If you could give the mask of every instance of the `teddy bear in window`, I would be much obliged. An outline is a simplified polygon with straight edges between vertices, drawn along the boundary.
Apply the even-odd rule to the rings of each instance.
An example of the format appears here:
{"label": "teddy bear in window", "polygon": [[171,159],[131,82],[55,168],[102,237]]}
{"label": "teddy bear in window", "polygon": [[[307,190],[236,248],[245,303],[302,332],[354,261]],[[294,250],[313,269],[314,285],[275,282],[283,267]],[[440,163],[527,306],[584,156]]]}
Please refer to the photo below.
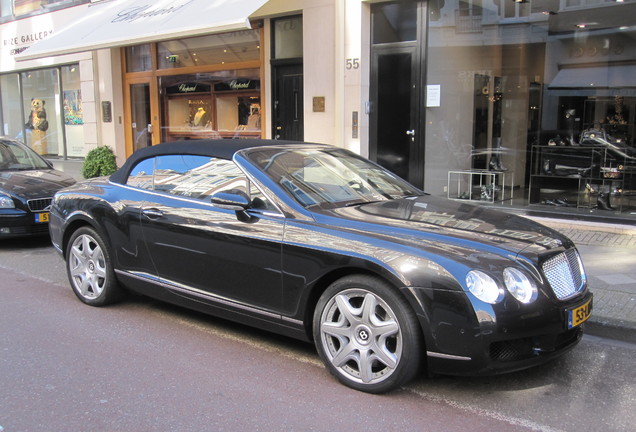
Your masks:
{"label": "teddy bear in window", "polygon": [[34,150],[40,154],[46,154],[47,152],[46,132],[49,126],[47,119],[46,111],[44,107],[45,101],[41,99],[33,98],[31,100],[31,110],[26,122],[25,128],[31,131],[31,145]]}

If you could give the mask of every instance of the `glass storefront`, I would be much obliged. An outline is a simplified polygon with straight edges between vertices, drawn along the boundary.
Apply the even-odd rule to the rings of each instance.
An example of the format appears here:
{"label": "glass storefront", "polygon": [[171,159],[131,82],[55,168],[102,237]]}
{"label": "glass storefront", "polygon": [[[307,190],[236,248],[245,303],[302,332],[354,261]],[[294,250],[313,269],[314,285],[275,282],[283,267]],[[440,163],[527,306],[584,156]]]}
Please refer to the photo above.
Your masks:
{"label": "glass storefront", "polygon": [[127,138],[133,142],[128,146],[129,152],[161,142],[201,138],[260,138],[262,134],[261,115],[261,63],[260,30],[246,30],[129,47],[125,48],[126,76],[130,123],[133,133]]}
{"label": "glass storefront", "polygon": [[160,93],[164,95],[163,112],[164,126],[162,130],[162,141],[169,141],[193,138],[244,138],[248,137],[259,138],[261,134],[260,81],[258,68],[245,70],[221,71],[202,74],[178,75],[160,78]]}
{"label": "glass storefront", "polygon": [[83,157],[86,152],[84,143],[82,102],[80,88],[79,68],[78,64],[13,73],[0,76],[0,92],[1,96],[0,119],[2,126],[2,134],[23,141],[41,155],[52,157]]}
{"label": "glass storefront", "polygon": [[[411,132],[411,141],[417,143],[417,132],[425,133],[419,154],[417,145],[410,147],[423,167],[413,166],[411,157],[404,159],[404,172],[422,169],[423,187],[430,193],[451,198],[530,206],[546,209],[567,208],[628,214],[636,212],[636,154],[634,128],[636,121],[636,37],[636,1],[577,0],[527,1],[447,0],[443,2],[405,2],[380,4],[373,7],[373,52],[376,63],[373,73],[380,75],[385,54],[409,56],[404,71],[416,75],[411,88],[416,88],[418,76],[424,81],[420,95],[411,93],[409,101],[417,101],[408,112],[418,112],[416,121],[403,120],[401,128]],[[380,162],[383,143],[379,141],[374,149]],[[398,107],[407,99],[394,100],[397,93],[391,96]],[[392,149],[389,156],[398,161]],[[390,76],[381,77],[386,83]]]}

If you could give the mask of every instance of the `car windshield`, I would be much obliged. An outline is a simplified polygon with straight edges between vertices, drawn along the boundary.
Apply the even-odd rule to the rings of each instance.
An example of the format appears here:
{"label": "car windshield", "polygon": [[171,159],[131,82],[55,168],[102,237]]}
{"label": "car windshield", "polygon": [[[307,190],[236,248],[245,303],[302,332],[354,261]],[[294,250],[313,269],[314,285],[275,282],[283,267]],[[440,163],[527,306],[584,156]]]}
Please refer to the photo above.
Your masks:
{"label": "car windshield", "polygon": [[29,148],[16,142],[3,140],[0,140],[0,170],[4,171],[15,170],[22,170],[45,169],[50,168],[42,158]]}
{"label": "car windshield", "polygon": [[422,195],[421,191],[383,168],[345,149],[323,148],[270,148],[266,149],[252,149],[246,152],[246,157],[301,204],[306,207],[318,205],[324,207],[351,205],[402,198],[409,196]]}

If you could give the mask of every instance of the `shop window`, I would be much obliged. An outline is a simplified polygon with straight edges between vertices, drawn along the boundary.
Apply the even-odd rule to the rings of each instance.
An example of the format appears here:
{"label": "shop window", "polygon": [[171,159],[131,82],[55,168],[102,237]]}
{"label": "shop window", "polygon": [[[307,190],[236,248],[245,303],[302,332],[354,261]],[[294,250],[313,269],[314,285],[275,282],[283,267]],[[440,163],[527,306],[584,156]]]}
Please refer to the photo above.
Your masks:
{"label": "shop window", "polygon": [[296,16],[294,17],[276,19],[273,23],[274,49],[274,59],[280,59],[303,58],[303,33],[302,16]]}
{"label": "shop window", "polygon": [[20,101],[19,78],[17,74],[0,75],[0,101],[1,105],[0,118],[2,129],[0,135],[8,136],[23,140],[23,127],[25,123],[25,118]]}
{"label": "shop window", "polygon": [[[507,201],[519,206],[567,207],[630,213],[636,209],[636,102],[633,90],[636,56],[626,48],[633,45],[634,32],[627,17],[633,16],[636,6],[633,2],[608,2],[607,7],[599,8],[606,0],[564,0],[559,4],[565,8],[586,8],[595,16],[583,29],[577,26],[580,15],[533,14],[533,22],[518,21],[512,26],[511,19],[529,16],[531,2],[506,2],[499,5],[471,0],[459,2],[458,16],[483,10],[481,24],[488,18],[489,31],[473,32],[458,31],[460,20],[453,21],[450,7],[446,9],[445,26],[429,26],[427,36],[426,89],[434,90],[438,97],[426,109],[425,187],[428,192],[468,200]],[[459,185],[450,181],[450,172],[462,172],[467,186],[459,194]],[[477,185],[484,174],[495,180]],[[454,23],[456,32],[449,31]]]}
{"label": "shop window", "polygon": [[152,65],[151,44],[146,44],[144,45],[140,45],[128,47],[125,49],[126,67],[127,72],[139,72],[152,70]]}
{"label": "shop window", "polygon": [[82,98],[81,92],[79,68],[77,64],[61,67],[62,88],[63,90],[64,128],[66,148],[66,156],[75,157],[81,157],[85,156],[86,150],[84,144],[84,130],[83,126],[84,122]]}
{"label": "shop window", "polygon": [[214,65],[260,60],[260,49],[259,30],[246,30],[242,31],[168,41],[159,43],[157,47],[158,51],[158,69],[170,69],[184,67]]}
{"label": "shop window", "polygon": [[63,155],[63,140],[61,124],[60,99],[59,77],[57,68],[22,72],[21,77],[23,96],[23,105],[26,112],[25,128],[26,132],[25,143],[39,154],[59,156]]}
{"label": "shop window", "polygon": [[0,17],[8,17],[13,15],[12,0],[0,0]]}
{"label": "shop window", "polygon": [[249,70],[223,71],[192,75],[182,75],[160,78],[161,93],[165,96],[162,103],[165,122],[162,137],[165,142],[188,138],[255,138],[261,136],[261,117],[259,72],[256,68]]}

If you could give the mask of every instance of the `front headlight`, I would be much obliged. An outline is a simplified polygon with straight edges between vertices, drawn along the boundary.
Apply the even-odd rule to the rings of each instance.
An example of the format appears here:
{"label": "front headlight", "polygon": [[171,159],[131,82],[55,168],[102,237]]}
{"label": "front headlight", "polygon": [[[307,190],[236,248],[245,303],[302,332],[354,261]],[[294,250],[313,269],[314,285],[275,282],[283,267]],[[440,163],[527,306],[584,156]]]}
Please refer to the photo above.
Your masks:
{"label": "front headlight", "polygon": [[5,194],[1,193],[0,194],[0,208],[8,209],[13,208],[15,208],[15,205],[13,199],[9,196]]}
{"label": "front headlight", "polygon": [[508,267],[503,271],[505,285],[508,291],[520,302],[526,304],[533,302],[537,297],[537,289],[534,283],[522,272],[516,268]]}
{"label": "front headlight", "polygon": [[500,302],[504,296],[504,292],[503,288],[499,287],[494,279],[483,272],[476,270],[470,270],[466,277],[466,283],[469,291],[479,299],[487,303],[494,304]]}

